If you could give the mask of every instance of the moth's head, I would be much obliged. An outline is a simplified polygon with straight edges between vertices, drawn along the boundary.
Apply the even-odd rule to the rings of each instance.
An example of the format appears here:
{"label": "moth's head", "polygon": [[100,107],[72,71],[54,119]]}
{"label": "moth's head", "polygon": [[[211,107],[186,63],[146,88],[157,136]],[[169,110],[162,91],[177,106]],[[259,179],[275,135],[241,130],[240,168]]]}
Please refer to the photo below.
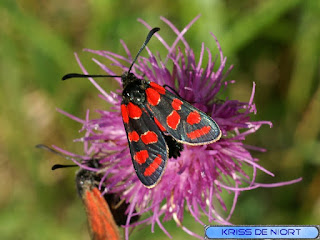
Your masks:
{"label": "moth's head", "polygon": [[136,84],[139,84],[141,81],[141,79],[139,79],[132,73],[124,72],[121,76],[122,84],[124,89],[130,84],[136,82]]}

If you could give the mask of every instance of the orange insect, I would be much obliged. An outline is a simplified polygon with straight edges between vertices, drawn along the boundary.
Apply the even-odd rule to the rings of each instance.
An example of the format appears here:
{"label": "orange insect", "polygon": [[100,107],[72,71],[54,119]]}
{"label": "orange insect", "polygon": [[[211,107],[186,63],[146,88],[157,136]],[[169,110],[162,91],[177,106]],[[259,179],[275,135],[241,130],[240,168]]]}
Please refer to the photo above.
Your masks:
{"label": "orange insect", "polygon": [[81,197],[86,209],[87,216],[92,240],[120,240],[120,234],[118,228],[116,224],[109,206],[99,190],[96,186],[96,182],[95,177],[93,172],[88,171],[84,169],[78,171],[76,178],[76,183],[78,192]]}
{"label": "orange insect", "polygon": [[[120,197],[115,194],[102,194],[98,188],[98,184],[100,180],[100,176],[95,172],[84,169],[80,169],[76,175],[76,185],[78,193],[84,204],[88,220],[91,237],[92,240],[119,240],[121,239],[118,226],[125,225],[127,220],[127,214],[125,214],[128,205],[125,201],[121,201]],[[41,148],[61,156],[67,159],[71,159],[71,158],[45,145],[40,144],[35,147]],[[79,165],[64,165],[56,164],[51,168],[54,170],[59,168],[74,167]],[[99,167],[99,162],[94,159],[89,161],[90,167],[97,168]],[[140,217],[137,215],[130,218],[130,223],[136,222]]]}

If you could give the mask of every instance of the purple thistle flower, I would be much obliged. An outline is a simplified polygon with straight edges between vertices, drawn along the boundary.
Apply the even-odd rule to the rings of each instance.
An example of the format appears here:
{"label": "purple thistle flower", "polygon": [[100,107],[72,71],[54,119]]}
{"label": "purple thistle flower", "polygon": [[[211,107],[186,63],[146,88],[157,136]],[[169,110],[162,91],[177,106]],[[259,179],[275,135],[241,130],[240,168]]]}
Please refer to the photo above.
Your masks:
{"label": "purple thistle flower", "polygon": [[[166,18],[161,18],[173,31],[178,36],[171,47],[158,33],[154,34],[169,52],[163,62],[146,47],[149,57],[139,57],[131,72],[139,78],[144,78],[162,85],[167,84],[176,90],[180,96],[211,116],[218,124],[222,132],[222,138],[217,142],[208,145],[194,146],[185,145],[180,157],[168,160],[167,167],[160,183],[154,188],[148,189],[139,181],[134,171],[120,109],[121,99],[121,81],[118,77],[114,79],[120,84],[117,92],[106,93],[93,79],[89,79],[100,92],[100,97],[113,106],[109,110],[97,110],[101,118],[89,120],[89,110],[86,119],[82,120],[63,111],[57,110],[83,125],[84,137],[75,141],[84,142],[84,156],[76,155],[55,147],[58,150],[72,157],[83,159],[81,163],[74,161],[83,168],[93,171],[104,171],[100,186],[105,185],[104,192],[119,194],[126,202],[130,204],[127,210],[128,217],[126,225],[126,239],[129,239],[129,227],[144,224],[151,224],[152,233],[156,223],[170,238],[170,235],[163,226],[161,222],[173,219],[181,228],[189,234],[200,239],[204,238],[192,232],[183,226],[184,209],[187,209],[197,222],[203,225],[210,223],[230,224],[229,220],[235,207],[240,192],[260,187],[276,187],[294,183],[300,180],[271,184],[255,183],[256,173],[258,169],[272,176],[275,176],[257,163],[258,159],[254,158],[248,150],[265,151],[264,149],[247,145],[243,142],[246,136],[256,131],[263,125],[273,126],[270,121],[250,121],[250,113],[256,113],[256,107],[253,101],[255,90],[255,84],[253,84],[252,94],[248,102],[240,102],[236,100],[214,101],[219,92],[230,86],[235,81],[226,81],[225,77],[231,71],[232,65],[224,74],[226,59],[215,36],[211,34],[217,45],[220,56],[220,66],[214,71],[217,62],[213,58],[210,50],[202,45],[198,62],[190,46],[183,36],[199,16],[194,19],[180,32]],[[126,57],[107,51],[85,49],[89,52],[102,56],[110,60],[123,71],[128,71],[128,67],[132,61],[132,56],[125,43],[121,41],[127,55]],[[224,190],[234,195],[233,203],[229,211],[220,194]],[[93,157],[100,159],[103,169],[90,168],[84,163]],[[130,225],[130,217],[152,211],[151,216]],[[93,59],[107,74],[117,75],[107,67],[97,60]],[[251,177],[242,169],[245,164],[251,166],[253,173]],[[202,63],[206,51],[208,56],[208,63],[204,67]],[[75,56],[83,72],[87,73],[77,55]],[[204,213],[208,219],[205,223],[199,219]],[[228,213],[221,216],[218,209],[221,208]],[[184,49],[177,47],[178,42],[183,42]],[[139,21],[151,30],[149,25],[140,19]],[[166,66],[174,66],[171,72]],[[217,200],[221,206],[216,206]]]}

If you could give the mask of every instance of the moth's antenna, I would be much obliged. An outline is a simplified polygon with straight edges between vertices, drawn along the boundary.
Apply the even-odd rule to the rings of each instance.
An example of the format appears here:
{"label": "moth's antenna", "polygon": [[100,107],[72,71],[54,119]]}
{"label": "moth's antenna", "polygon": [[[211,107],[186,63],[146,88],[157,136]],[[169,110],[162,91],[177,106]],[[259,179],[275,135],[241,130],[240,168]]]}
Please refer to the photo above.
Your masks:
{"label": "moth's antenna", "polygon": [[[65,75],[62,77],[62,80],[66,80],[72,78],[84,78],[93,77],[97,78],[104,77],[120,77],[122,76],[114,75],[91,75],[74,73],[70,73]],[[145,41],[140,49],[137,54],[130,67],[129,68],[128,72],[129,74],[133,66],[141,52],[146,46],[150,40],[153,35],[158,31],[161,29],[157,27],[150,30],[150,31],[147,36]]]}
{"label": "moth's antenna", "polygon": [[140,49],[137,54],[130,67],[129,66],[128,74],[129,74],[133,66],[141,52],[146,46],[150,40],[153,35],[158,31],[161,29],[157,27],[155,28],[154,28],[151,30],[150,31],[147,36],[145,41]]}
{"label": "moth's antenna", "polygon": [[44,149],[55,154],[63,157],[69,160],[71,160],[71,158],[51,148],[43,144],[37,144],[35,147],[37,148]]}
{"label": "moth's antenna", "polygon": [[[55,154],[63,157],[69,160],[73,159],[69,157],[49,147],[43,144],[39,144],[35,146],[37,148],[44,149]],[[68,165],[56,164],[54,165],[53,165],[51,169],[54,170],[61,168],[75,167],[79,166],[75,164]]]}
{"label": "moth's antenna", "polygon": [[54,170],[62,168],[74,167],[78,167],[78,165],[74,164],[68,165],[56,164],[52,166],[51,170]]}
{"label": "moth's antenna", "polygon": [[74,73],[70,73],[65,75],[62,77],[62,80],[64,80],[72,78],[81,78],[96,77],[120,77],[122,76],[114,75],[92,75],[82,74]]}

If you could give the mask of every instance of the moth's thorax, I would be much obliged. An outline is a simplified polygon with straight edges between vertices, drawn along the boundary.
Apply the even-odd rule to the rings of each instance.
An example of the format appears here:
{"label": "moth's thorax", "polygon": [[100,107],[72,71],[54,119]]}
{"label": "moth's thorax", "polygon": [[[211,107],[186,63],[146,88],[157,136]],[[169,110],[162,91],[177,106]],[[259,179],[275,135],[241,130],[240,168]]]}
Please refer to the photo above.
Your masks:
{"label": "moth's thorax", "polygon": [[146,99],[146,95],[145,91],[148,86],[148,84],[145,80],[141,79],[138,79],[134,74],[130,73],[129,74],[125,73],[122,76],[123,90],[122,95],[123,101],[126,105],[130,102],[135,103],[133,104],[139,105],[144,103]]}

